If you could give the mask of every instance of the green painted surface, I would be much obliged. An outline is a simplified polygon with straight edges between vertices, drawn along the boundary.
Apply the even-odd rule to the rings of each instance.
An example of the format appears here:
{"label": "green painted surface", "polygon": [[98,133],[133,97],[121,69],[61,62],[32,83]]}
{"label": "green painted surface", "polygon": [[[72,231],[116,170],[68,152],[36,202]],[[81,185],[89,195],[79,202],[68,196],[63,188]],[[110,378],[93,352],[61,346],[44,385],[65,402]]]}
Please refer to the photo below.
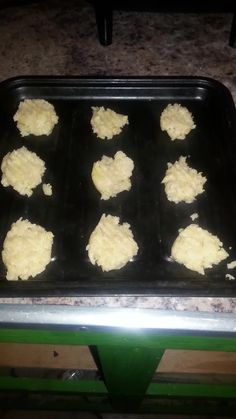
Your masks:
{"label": "green painted surface", "polygon": [[[75,400],[66,401],[58,399],[52,402],[48,396],[45,399],[41,398],[40,401],[32,400],[28,397],[24,399],[21,394],[21,397],[13,402],[7,398],[0,400],[1,405],[1,409],[7,409],[11,410],[13,405],[19,409],[30,410],[32,409],[37,410],[76,411],[97,412],[103,413],[107,412],[116,413],[109,403],[100,402],[98,403]],[[189,415],[193,414],[204,415],[215,415],[218,417],[222,415],[235,418],[235,408],[230,405],[222,405],[222,403],[210,403],[198,401],[198,403],[194,402],[173,404],[172,402],[167,402],[164,404],[147,404],[138,409],[134,409],[131,413],[145,413],[168,414],[184,414]]]}
{"label": "green painted surface", "polygon": [[[0,390],[20,392],[27,394],[45,393],[70,397],[71,394],[91,396],[109,396],[113,407],[113,411],[132,412],[140,411],[162,413],[191,413],[191,404],[184,404],[190,397],[198,400],[194,413],[218,413],[217,405],[207,405],[208,401],[219,400],[223,403],[227,403],[231,399],[236,400],[236,386],[230,385],[183,384],[163,383],[150,383],[163,353],[164,349],[208,350],[236,352],[236,338],[226,337],[219,337],[167,335],[145,330],[122,330],[93,332],[84,330],[71,331],[40,330],[3,328],[0,332],[0,342],[76,345],[90,345],[96,347],[101,365],[104,381],[71,381],[4,377],[0,378]],[[74,402],[74,408],[80,410],[87,409],[87,402],[94,411],[102,411],[101,406],[109,412],[112,408],[109,403],[84,401]],[[163,405],[157,401],[166,396],[170,402],[176,398],[178,402],[173,411],[171,405]],[[61,409],[71,409],[70,401],[67,407],[66,400],[61,400]],[[145,394],[151,403],[142,405],[139,411],[140,402],[144,400]],[[222,407],[222,412],[231,412],[226,405]],[[205,403],[199,402],[199,398],[203,399]]]}
{"label": "green painted surface", "polygon": [[214,337],[199,336],[163,335],[151,332],[143,331],[130,331],[132,330],[122,331],[118,330],[114,332],[102,332],[72,331],[62,332],[50,330],[13,329],[0,329],[0,342],[36,343],[53,344],[80,345],[97,345],[101,346],[106,345],[112,346],[135,347],[134,346],[161,349],[188,349],[203,350],[236,351],[236,338]]}
{"label": "green painted surface", "polygon": [[164,397],[189,397],[212,398],[224,398],[228,399],[235,398],[236,400],[236,385],[232,385],[202,384],[186,384],[160,383],[151,383],[147,390],[147,396]]}
{"label": "green painted surface", "polygon": [[107,390],[106,387],[102,381],[90,381],[86,380],[82,381],[71,380],[43,379],[24,378],[6,377],[0,377],[0,390],[20,390],[32,392],[39,392],[72,393],[89,394],[94,395],[107,394]]}
{"label": "green painted surface", "polygon": [[[0,377],[0,390],[19,390],[31,392],[62,393],[100,395],[104,396],[109,394],[114,396],[124,396],[143,396],[147,386],[146,397],[189,397],[212,398],[236,398],[236,386],[230,385],[220,385],[214,384],[210,385],[198,384],[193,384],[153,383],[148,386],[152,374],[151,367],[151,363],[149,363],[149,371],[145,376],[145,380],[140,376],[141,368],[137,368],[136,378],[136,382],[128,376],[130,371],[127,367],[127,372],[120,370],[118,365],[114,370],[114,374],[110,370],[107,379],[108,390],[102,381],[86,381],[47,379],[19,378],[11,377]],[[138,358],[136,355],[136,362]],[[134,367],[135,362],[132,363]]]}
{"label": "green painted surface", "polygon": [[152,378],[164,352],[153,348],[133,347],[133,348],[121,346],[98,346],[97,348],[100,362],[102,369],[103,377],[105,382],[113,405],[118,410],[121,408],[127,411],[132,410],[134,406],[138,406],[141,402],[146,392],[148,386]]}
{"label": "green painted surface", "polygon": [[170,414],[181,415],[216,415],[217,417],[222,416],[232,417],[235,419],[235,405],[233,406],[230,404],[222,404],[222,401],[213,403],[211,402],[198,400],[197,403],[193,400],[188,403],[178,400],[177,404],[171,402],[164,404],[160,404],[158,401],[154,404],[146,404],[138,409],[138,413],[172,415]]}
{"label": "green painted surface", "polygon": [[66,411],[74,411],[79,412],[83,411],[90,412],[114,412],[109,402],[93,402],[77,400],[68,400],[62,399],[50,400],[50,396],[47,395],[44,400],[43,393],[41,398],[40,396],[40,400],[32,400],[28,394],[25,398],[21,395],[19,399],[10,400],[6,394],[5,398],[1,398],[0,401],[1,409],[7,409],[12,410],[13,406],[18,409],[31,410],[43,410]]}

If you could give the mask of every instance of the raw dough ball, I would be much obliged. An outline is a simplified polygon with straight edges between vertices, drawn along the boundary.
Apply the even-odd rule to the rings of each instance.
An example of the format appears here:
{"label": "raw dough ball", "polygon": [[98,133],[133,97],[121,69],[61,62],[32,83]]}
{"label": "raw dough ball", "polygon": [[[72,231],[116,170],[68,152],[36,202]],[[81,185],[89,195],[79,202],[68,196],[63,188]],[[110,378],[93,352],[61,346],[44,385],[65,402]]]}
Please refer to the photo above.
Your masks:
{"label": "raw dough ball", "polygon": [[46,196],[52,196],[52,188],[51,184],[45,184],[45,182],[42,186],[43,192]]}
{"label": "raw dough ball", "polygon": [[126,190],[130,190],[131,186],[130,178],[134,167],[134,162],[121,151],[118,151],[113,158],[107,156],[103,156],[101,160],[94,163],[91,176],[95,186],[101,194],[101,199],[107,200],[111,197],[115,197],[119,193]]}
{"label": "raw dough ball", "polygon": [[42,99],[26,99],[19,103],[18,109],[13,118],[16,123],[17,121],[17,128],[19,129],[21,136],[26,136],[32,134],[37,136],[44,135],[49,135],[58,121],[58,117],[52,104]]}
{"label": "raw dough ball", "polygon": [[183,201],[187,203],[192,203],[197,195],[201,194],[204,190],[203,186],[207,180],[202,174],[191,168],[187,165],[186,161],[186,157],[181,156],[174,164],[168,163],[168,168],[162,182],[165,186],[165,190],[168,200],[177,203]]}
{"label": "raw dough ball", "polygon": [[184,229],[180,230],[179,234],[172,246],[171,255],[174,260],[190,269],[204,275],[204,269],[209,268],[219,263],[223,260],[228,257],[228,253],[223,249],[223,245],[217,236],[212,235],[211,233],[195,224],[191,224]]}
{"label": "raw dough ball", "polygon": [[112,139],[113,135],[118,135],[126,124],[128,124],[128,117],[124,115],[119,114],[108,108],[104,110],[104,107],[92,107],[93,115],[91,119],[91,123],[93,132],[96,133],[99,138],[104,139]]}
{"label": "raw dough ball", "polygon": [[89,258],[92,264],[96,264],[101,267],[103,271],[109,271],[115,269],[119,269],[126,265],[138,252],[138,245],[134,240],[129,223],[119,224],[119,218],[114,216],[103,214],[98,224],[90,236],[89,242],[86,248],[88,251]]}
{"label": "raw dough ball", "polygon": [[7,280],[16,280],[19,278],[26,281],[30,276],[34,277],[45,270],[45,268],[49,263],[51,259],[51,251],[53,240],[53,234],[47,231],[42,227],[38,225],[30,223],[27,219],[25,220],[20,219],[12,224],[11,228],[7,234],[3,244],[2,258],[7,270]]}
{"label": "raw dough ball", "polygon": [[31,196],[34,188],[42,182],[42,177],[45,171],[45,164],[35,153],[30,151],[23,146],[23,147],[8,153],[6,155],[3,159],[1,167],[2,173],[3,173],[1,182],[4,187],[11,186],[18,192],[23,195]]}
{"label": "raw dough ball", "polygon": [[193,121],[192,115],[191,114],[186,107],[184,107],[179,104],[175,103],[176,104],[169,104],[163,111],[161,115],[160,122],[161,130],[165,132],[166,130],[172,141],[173,140],[179,139],[183,140],[190,131],[196,127]]}

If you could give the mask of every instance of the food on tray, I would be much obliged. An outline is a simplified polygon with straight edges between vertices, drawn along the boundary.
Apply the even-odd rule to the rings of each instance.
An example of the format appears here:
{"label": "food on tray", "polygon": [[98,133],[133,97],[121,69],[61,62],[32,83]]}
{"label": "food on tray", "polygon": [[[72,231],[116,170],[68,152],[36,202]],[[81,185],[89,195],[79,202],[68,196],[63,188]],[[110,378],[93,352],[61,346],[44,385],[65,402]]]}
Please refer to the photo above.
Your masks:
{"label": "food on tray", "polygon": [[19,220],[12,224],[10,229],[7,234],[3,244],[2,258],[7,270],[7,274],[6,278],[9,280],[16,280],[19,278],[26,281],[30,277],[34,277],[45,270],[45,268],[49,263],[51,259],[51,252],[53,241],[53,236],[52,232],[47,231],[39,225],[33,224],[26,219],[24,220],[20,218]]}
{"label": "food on tray", "polygon": [[47,196],[52,196],[52,188],[51,184],[47,183],[49,184],[44,184],[46,183],[42,184],[43,193]]}
{"label": "food on tray", "polygon": [[227,269],[232,269],[236,268],[236,261],[234,260],[235,261],[231,261],[231,262],[227,264]]}
{"label": "food on tray", "polygon": [[129,123],[128,120],[128,116],[119,114],[108,108],[106,109],[103,107],[92,107],[93,114],[91,120],[92,129],[95,134],[101,139],[112,139],[114,136],[119,134],[124,126]]}
{"label": "food on tray", "polygon": [[101,199],[107,200],[111,197],[115,197],[119,193],[126,190],[127,192],[131,187],[131,183],[130,179],[134,166],[133,160],[126,156],[126,154],[121,151],[118,151],[113,158],[104,155],[101,160],[94,163],[91,176],[93,181],[96,188],[101,194]]}
{"label": "food on tray", "polygon": [[128,223],[119,224],[120,221],[118,217],[103,214],[99,222],[90,236],[89,242],[86,248],[90,260],[93,265],[96,264],[101,267],[103,271],[108,271],[121,268],[127,264],[138,252],[138,246],[134,239]]}
{"label": "food on tray", "polygon": [[2,174],[2,178],[1,182],[4,187],[12,186],[14,190],[18,192],[23,195],[31,196],[34,188],[42,182],[42,177],[45,171],[45,165],[44,161],[39,158],[36,153],[29,151],[26,147],[22,147],[6,154],[6,155],[3,159],[1,166]]}
{"label": "food on tray", "polygon": [[194,221],[199,218],[199,217],[198,213],[194,213],[190,215],[190,217],[192,220],[193,221]]}
{"label": "food on tray", "polygon": [[55,111],[54,106],[45,100],[41,99],[26,99],[20,102],[18,109],[13,118],[16,123],[17,121],[17,128],[19,129],[21,136],[26,136],[32,134],[36,136],[45,135],[50,135],[54,127],[58,122],[58,117]]}
{"label": "food on tray", "polygon": [[195,224],[191,224],[184,229],[181,229],[178,236],[173,244],[171,251],[171,255],[174,260],[188,268],[201,274],[205,274],[204,270],[207,268],[212,268],[213,265],[216,265],[229,256],[223,247],[223,243],[219,240],[217,236],[211,234],[211,233]]}
{"label": "food on tray", "polygon": [[163,111],[161,115],[160,121],[161,131],[167,131],[168,135],[170,136],[171,140],[181,139],[181,140],[185,139],[187,134],[196,127],[193,120],[192,115],[186,107],[184,107],[177,103],[169,104]]}
{"label": "food on tray", "polygon": [[168,168],[162,182],[165,186],[165,190],[168,200],[177,203],[183,201],[187,203],[192,203],[197,195],[201,194],[204,190],[203,186],[205,185],[206,179],[201,173],[189,167],[186,162],[186,157],[181,156],[174,164],[168,162]]}
{"label": "food on tray", "polygon": [[235,277],[234,276],[230,274],[226,274],[225,277],[227,280],[235,280]]}

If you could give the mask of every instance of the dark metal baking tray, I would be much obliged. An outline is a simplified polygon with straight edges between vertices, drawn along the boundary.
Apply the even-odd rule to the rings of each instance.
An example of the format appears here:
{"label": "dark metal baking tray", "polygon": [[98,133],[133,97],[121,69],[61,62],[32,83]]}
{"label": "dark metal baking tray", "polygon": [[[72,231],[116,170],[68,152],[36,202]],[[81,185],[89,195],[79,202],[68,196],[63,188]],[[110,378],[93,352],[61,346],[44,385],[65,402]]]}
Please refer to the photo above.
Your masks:
{"label": "dark metal baking tray", "polygon": [[[39,224],[55,233],[52,261],[43,273],[27,281],[7,281],[5,266],[0,261],[0,296],[35,296],[127,295],[204,296],[236,296],[236,282],[225,279],[226,272],[234,275],[234,271],[227,271],[226,261],[200,275],[170,260],[171,247],[179,229],[191,223],[190,215],[196,211],[199,215],[198,224],[220,238],[230,254],[228,261],[236,260],[236,112],[230,92],[221,84],[211,79],[177,77],[133,78],[20,77],[0,83],[0,162],[6,153],[23,145],[35,152],[45,161],[47,170],[43,181],[53,184],[53,197],[44,197],[41,187],[36,188],[31,198],[20,196],[11,188],[0,187],[0,247],[11,224],[20,217],[27,218],[32,222]],[[122,269],[105,273],[90,263],[86,250],[87,240],[103,213],[119,216],[121,220],[129,223],[139,247],[138,256]],[[135,163],[131,189],[108,201],[102,201],[91,180],[92,164],[104,154],[111,156],[118,150],[124,151]],[[167,162],[174,162],[180,155],[189,156],[188,163],[207,177],[205,191],[191,204],[175,204],[167,201],[161,181],[167,168]],[[59,122],[49,137],[21,137],[12,118],[20,101],[26,98],[44,98],[53,104],[59,117]],[[184,141],[170,141],[166,133],[160,130],[160,115],[166,104],[175,102],[180,103],[192,111],[197,128],[191,131]],[[92,132],[90,124],[92,106],[104,106],[129,116],[129,125],[124,128],[121,134],[110,141],[100,141]]]}

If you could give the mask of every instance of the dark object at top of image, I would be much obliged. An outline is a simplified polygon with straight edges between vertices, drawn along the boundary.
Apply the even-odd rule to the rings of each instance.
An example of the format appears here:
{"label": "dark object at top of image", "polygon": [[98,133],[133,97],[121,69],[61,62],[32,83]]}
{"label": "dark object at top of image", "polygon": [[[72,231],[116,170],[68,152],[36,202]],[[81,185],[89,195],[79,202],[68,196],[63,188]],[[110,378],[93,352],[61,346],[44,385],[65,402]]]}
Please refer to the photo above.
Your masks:
{"label": "dark object at top of image", "polygon": [[112,44],[113,17],[113,10],[122,10],[145,11],[157,12],[180,13],[217,13],[222,12],[233,13],[233,17],[229,39],[229,46],[236,48],[236,0],[207,0],[203,2],[200,2],[196,0],[189,1],[185,0],[175,1],[177,0],[164,0],[156,1],[148,0],[144,1],[138,0],[139,1],[129,0],[124,1],[122,0],[111,0],[107,2],[103,0],[91,0],[90,3],[92,3],[95,11],[98,34],[100,43],[105,46]]}

